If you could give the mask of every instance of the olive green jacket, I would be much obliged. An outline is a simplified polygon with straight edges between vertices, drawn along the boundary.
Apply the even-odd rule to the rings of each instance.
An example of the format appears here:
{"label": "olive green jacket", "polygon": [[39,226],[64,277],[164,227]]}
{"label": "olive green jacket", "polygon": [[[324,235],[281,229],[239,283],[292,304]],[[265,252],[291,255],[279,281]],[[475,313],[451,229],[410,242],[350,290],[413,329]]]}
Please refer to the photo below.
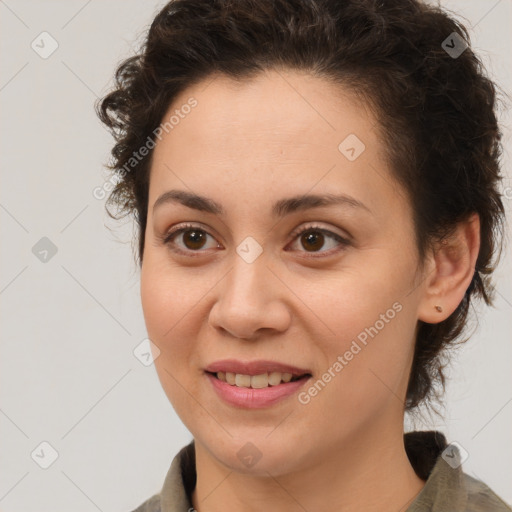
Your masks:
{"label": "olive green jacket", "polygon": [[[511,508],[484,483],[464,473],[460,464],[461,454],[456,444],[447,445],[444,435],[436,431],[417,431],[404,434],[404,441],[406,452],[413,467],[418,476],[427,483],[405,512],[512,512]],[[140,505],[134,512],[194,512],[190,497],[196,482],[195,459],[195,447],[193,441],[179,452],[173,460],[166,477],[160,494],[156,494]]]}

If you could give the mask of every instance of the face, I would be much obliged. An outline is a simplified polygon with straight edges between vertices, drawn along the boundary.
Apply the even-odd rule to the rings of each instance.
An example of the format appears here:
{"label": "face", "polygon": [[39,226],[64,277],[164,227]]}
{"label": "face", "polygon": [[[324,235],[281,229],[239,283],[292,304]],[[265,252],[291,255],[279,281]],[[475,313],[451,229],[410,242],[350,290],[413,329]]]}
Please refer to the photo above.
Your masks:
{"label": "face", "polygon": [[[350,92],[323,80],[296,72],[267,72],[240,84],[218,75],[184,91],[174,102],[162,121],[175,114],[172,129],[164,131],[154,150],[150,179],[148,216],[141,276],[141,298],[148,335],[161,352],[154,362],[162,385],[175,410],[197,442],[220,463],[241,472],[283,474],[319,463],[336,450],[348,450],[403,423],[403,404],[412,357],[422,290],[410,203],[387,167],[374,116]],[[336,202],[307,199],[312,196],[338,197]],[[257,457],[257,464],[251,465],[245,455]],[[186,199],[187,193],[207,200]]]}

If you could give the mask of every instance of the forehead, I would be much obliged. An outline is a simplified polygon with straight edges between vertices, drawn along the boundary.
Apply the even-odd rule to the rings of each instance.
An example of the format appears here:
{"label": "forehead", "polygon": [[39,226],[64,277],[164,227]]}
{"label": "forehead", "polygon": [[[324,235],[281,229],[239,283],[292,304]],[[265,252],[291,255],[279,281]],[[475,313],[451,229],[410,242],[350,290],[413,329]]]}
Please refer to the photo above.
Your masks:
{"label": "forehead", "polygon": [[370,145],[375,145],[375,134],[369,133],[376,122],[364,104],[355,94],[339,85],[297,71],[281,70],[267,70],[252,78],[236,81],[224,75],[214,75],[187,89],[177,96],[164,117],[164,121],[193,98],[197,101],[197,105],[172,129],[174,137],[167,142],[176,149],[183,141],[201,141],[203,150],[215,150],[218,146],[236,152],[237,147],[245,152],[252,146],[254,153],[264,154],[283,146],[291,148],[301,145],[323,145],[325,149],[337,149],[338,138],[349,133],[355,133]]}
{"label": "forehead", "polygon": [[[317,186],[325,192],[341,192],[356,196],[363,201],[374,201],[377,195],[385,193],[382,188],[393,181],[388,178],[383,181],[381,176],[386,173],[383,148],[378,136],[377,120],[363,102],[352,92],[328,81],[299,72],[275,70],[264,72],[251,79],[236,81],[222,75],[212,76],[185,90],[176,98],[163,117],[162,124],[174,116],[173,128],[163,133],[154,150],[150,182],[150,206],[162,192],[177,185],[188,188],[201,195],[221,197],[234,193],[257,200],[273,193],[304,193]],[[358,154],[355,159],[347,158],[346,151],[351,145]],[[184,107],[193,104],[193,108]]]}

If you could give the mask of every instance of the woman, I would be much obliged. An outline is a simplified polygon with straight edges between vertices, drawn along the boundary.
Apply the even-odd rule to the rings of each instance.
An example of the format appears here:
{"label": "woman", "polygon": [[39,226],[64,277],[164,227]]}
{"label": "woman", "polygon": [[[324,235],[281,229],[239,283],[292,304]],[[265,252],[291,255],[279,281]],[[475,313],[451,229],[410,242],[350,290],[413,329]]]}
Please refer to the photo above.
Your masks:
{"label": "woman", "polygon": [[375,1],[307,0],[177,0],[166,5],[152,22],[143,51],[124,62],[117,71],[116,89],[102,99],[97,112],[116,137],[113,166],[116,185],[109,201],[137,218],[143,312],[160,381],[175,410],[195,439],[174,458],[160,493],[140,505],[136,511],[307,510],[423,511],[512,510],[488,486],[462,472],[464,448],[448,444],[441,432],[403,432],[404,414],[436,400],[436,384],[443,384],[442,355],[463,334],[469,307],[478,296],[491,303],[491,277],[499,247],[504,208],[499,195],[501,135],[495,115],[495,86],[483,73],[464,27],[437,8],[413,0]]}

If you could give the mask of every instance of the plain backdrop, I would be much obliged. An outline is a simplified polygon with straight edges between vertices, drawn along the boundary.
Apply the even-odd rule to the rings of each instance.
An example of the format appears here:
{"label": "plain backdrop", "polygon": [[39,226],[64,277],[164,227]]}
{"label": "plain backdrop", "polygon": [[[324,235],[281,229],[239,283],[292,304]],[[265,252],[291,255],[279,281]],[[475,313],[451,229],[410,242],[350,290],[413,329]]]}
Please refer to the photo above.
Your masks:
{"label": "plain backdrop", "polygon": [[[97,119],[92,104],[110,88],[116,64],[136,49],[153,17],[165,2],[96,0],[49,1],[1,0],[0,7],[1,69],[0,79],[1,145],[0,209],[2,262],[0,280],[1,319],[0,504],[1,512],[111,511],[128,512],[160,489],[174,454],[192,439],[163,393],[153,366],[144,366],[132,353],[146,336],[139,294],[139,272],[133,260],[133,227],[129,219],[116,225],[104,212],[104,202],[93,197],[92,190],[104,183],[112,139]],[[497,273],[498,290],[495,309],[480,308],[480,320],[474,337],[459,351],[450,369],[444,421],[427,417],[406,428],[439,429],[470,453],[463,471],[484,481],[507,502],[512,504],[512,342],[512,310],[510,245]],[[510,0],[450,0],[441,4],[459,14],[470,30],[473,44],[489,71],[504,90],[511,92],[512,4]],[[504,133],[507,211],[512,203],[510,172],[510,113],[500,113]],[[59,456],[46,470],[41,467]]]}

